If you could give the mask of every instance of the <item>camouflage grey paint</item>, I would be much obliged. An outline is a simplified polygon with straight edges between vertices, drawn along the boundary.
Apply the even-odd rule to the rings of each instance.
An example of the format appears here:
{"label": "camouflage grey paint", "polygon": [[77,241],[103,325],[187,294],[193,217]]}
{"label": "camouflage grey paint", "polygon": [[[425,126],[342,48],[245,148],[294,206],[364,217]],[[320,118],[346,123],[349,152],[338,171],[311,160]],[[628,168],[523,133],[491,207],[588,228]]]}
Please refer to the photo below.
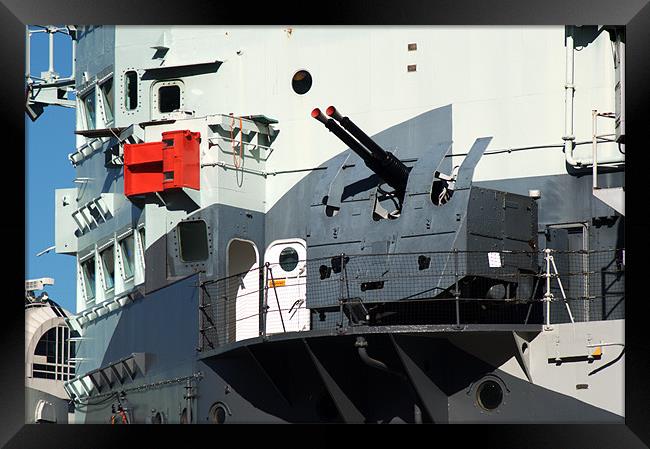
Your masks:
{"label": "camouflage grey paint", "polygon": [[[169,235],[150,246],[147,251],[147,296],[88,325],[78,356],[90,359],[80,363],[78,372],[82,373],[109,363],[133,352],[148,352],[153,358],[150,372],[138,382],[150,382],[203,371],[205,376],[199,384],[200,398],[197,406],[199,422],[205,422],[210,406],[219,399],[229,405],[234,420],[242,422],[293,420],[297,416],[334,421],[338,419],[335,408],[322,388],[311,383],[316,380],[307,359],[302,342],[288,343],[294,352],[283,352],[283,345],[269,345],[264,350],[241,348],[229,358],[197,361],[196,345],[198,340],[197,277],[193,276],[170,285],[173,279],[201,270],[190,269],[175,259],[175,247]],[[615,421],[621,418],[573,399],[541,388],[496,370],[497,364],[475,364],[476,370],[465,370],[466,354],[451,349],[445,337],[439,337],[438,361],[442,358],[450,371],[441,374],[444,378],[460,376],[466,379],[448,392],[451,421],[500,420],[511,422],[529,419],[557,421],[559,413],[567,412],[566,419],[578,417],[587,421]],[[213,277],[223,277],[226,273],[225,253],[228,242],[234,237],[254,241],[261,255],[272,240],[305,236],[309,231],[307,210],[312,203],[316,181],[323,175],[321,170],[308,175],[285,194],[266,215],[216,204],[194,214],[208,221],[211,229],[212,255],[206,265]],[[592,197],[590,177],[557,176],[513,179],[476,183],[481,186],[525,195],[529,189],[542,189],[539,212],[540,230],[550,224],[592,221],[592,217],[617,215]],[[353,399],[363,404],[369,420],[383,421],[395,419],[394,410],[403,421],[413,420],[413,401],[411,397],[393,408],[388,407],[406,387],[387,388],[394,380],[366,368],[356,381],[362,380],[366,387],[349,395],[367,394],[366,399]],[[181,385],[131,395],[137,421],[144,422],[152,408],[165,411],[170,422],[176,422],[184,393]],[[503,412],[488,415],[479,411],[467,390],[478,378],[491,373],[502,380],[509,390]],[[336,379],[351,378],[345,363],[333,363],[344,354],[354,352],[352,343],[342,337],[314,342],[310,347]],[[590,249],[622,244],[623,217],[610,224],[593,225],[590,229]],[[295,367],[296,374],[287,373],[287,379],[301,381],[292,385],[294,393],[283,391],[276,374],[269,374],[264,364],[283,354],[285,358],[296,351],[303,351],[282,368]],[[110,406],[89,410],[86,420],[92,422],[105,422]],[[410,136],[420,136],[420,131],[432,132],[430,126],[436,122],[419,121],[421,127],[397,128]],[[170,280],[166,272],[155,277],[150,270],[163,260],[170,261]],[[602,175],[602,185],[622,185],[623,174]],[[437,129],[434,141],[450,135],[451,118],[446,125]],[[351,366],[360,364],[358,354],[349,355]],[[313,387],[315,395],[294,399],[287,396],[307,394]],[[385,341],[383,351],[392,351],[393,364],[399,359]],[[451,364],[444,357],[463,358],[463,363]],[[483,344],[489,344],[492,335],[481,335]],[[511,357],[514,350],[504,349],[501,357]],[[439,109],[429,117],[446,117]],[[424,346],[429,346],[429,337],[417,337],[425,339]],[[263,352],[268,349],[275,356],[269,357]],[[287,408],[286,401],[297,405]],[[381,144],[392,147],[375,136]]]}
{"label": "camouflage grey paint", "polygon": [[[77,345],[77,357],[84,359],[78,363],[77,372],[84,373],[110,364],[135,352],[147,353],[147,372],[145,377],[138,377],[132,382],[114,386],[114,391],[180,376],[191,375],[196,369],[196,356],[198,325],[198,301],[197,276],[191,276],[170,285],[165,289],[150,294],[129,304],[118,310],[109,313],[88,324],[83,338]],[[166,415],[178,419],[179,405],[183,405],[184,383],[144,392],[126,394],[137,422],[144,422],[152,408],[164,411]],[[110,417],[111,401],[101,406],[82,408],[85,422],[106,422]]]}
{"label": "camouflage grey paint", "polygon": [[[272,342],[243,342],[238,347],[203,360],[222,378],[227,381],[231,391],[240,394],[256,408],[288,422],[340,422],[342,418],[306,350],[306,344],[346,397],[364,417],[364,422],[415,422],[414,406],[418,406],[427,422],[447,423],[478,422],[622,422],[622,417],[561,394],[539,387],[497,368],[516,354],[516,345],[511,332],[491,330],[487,332],[426,332],[365,334],[368,344],[368,353],[388,366],[391,372],[382,371],[364,364],[356,348],[354,335],[317,336],[307,333],[299,338],[289,338]],[[486,379],[496,379],[504,388],[504,401],[493,411],[484,410],[477,401],[476,391],[479,384]],[[396,352],[396,344],[425,376],[415,381]],[[248,422],[245,410],[231,404],[232,422]],[[446,413],[431,413],[431,406],[423,403],[423,396],[431,397]],[[229,397],[224,395],[222,400],[229,404]],[[480,359],[470,353],[481,353]]]}
{"label": "camouflage grey paint", "polygon": [[[77,81],[76,89],[83,88],[84,82],[84,72],[86,72],[94,77],[99,78],[108,73],[112,70],[115,60],[115,25],[93,25],[85,26],[77,35],[78,41],[77,46],[75,72],[74,76]],[[92,77],[89,81],[93,81]]]}

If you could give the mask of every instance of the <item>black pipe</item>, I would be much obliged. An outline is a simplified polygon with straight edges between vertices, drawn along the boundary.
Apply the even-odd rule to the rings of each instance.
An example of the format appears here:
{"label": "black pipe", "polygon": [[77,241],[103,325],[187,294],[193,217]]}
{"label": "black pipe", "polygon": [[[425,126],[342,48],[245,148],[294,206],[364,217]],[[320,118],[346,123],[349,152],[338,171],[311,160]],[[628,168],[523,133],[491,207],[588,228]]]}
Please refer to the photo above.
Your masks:
{"label": "black pipe", "polygon": [[387,152],[375,142],[364,132],[359,128],[347,117],[343,117],[334,106],[329,106],[326,111],[326,114],[341,124],[341,126],[351,134],[369,150],[376,158],[381,159],[385,158]]}
{"label": "black pipe", "polygon": [[324,124],[328,130],[334,134],[352,150],[362,158],[367,165],[374,163],[372,154],[355,139],[338,125],[333,119],[329,119],[321,112],[319,108],[315,108],[311,113],[312,117]]}
{"label": "black pipe", "polygon": [[347,117],[342,116],[334,106],[329,106],[325,113],[340,123],[342,127],[346,130],[362,144],[372,155],[374,159],[372,166],[368,166],[383,178],[389,184],[398,191],[402,192],[406,190],[409,173],[409,169],[396,157],[391,153],[382,148],[353,122]]}
{"label": "black pipe", "polygon": [[[322,123],[351,149],[360,156],[368,167],[396,190],[400,194],[405,191],[408,179],[409,169],[398,159],[393,154],[382,149],[346,117],[342,117],[334,107],[330,106],[327,112],[335,119],[327,118],[317,107],[312,111],[311,116]],[[360,138],[368,142],[365,146],[352,136],[353,131]],[[348,127],[349,134],[334,119],[340,120],[343,125]]]}
{"label": "black pipe", "polygon": [[403,378],[403,374],[392,370],[384,363],[380,361],[369,356],[367,352],[366,348],[368,344],[364,337],[360,336],[356,339],[355,345],[358,349],[359,356],[367,365],[372,367],[386,372],[397,376]]}

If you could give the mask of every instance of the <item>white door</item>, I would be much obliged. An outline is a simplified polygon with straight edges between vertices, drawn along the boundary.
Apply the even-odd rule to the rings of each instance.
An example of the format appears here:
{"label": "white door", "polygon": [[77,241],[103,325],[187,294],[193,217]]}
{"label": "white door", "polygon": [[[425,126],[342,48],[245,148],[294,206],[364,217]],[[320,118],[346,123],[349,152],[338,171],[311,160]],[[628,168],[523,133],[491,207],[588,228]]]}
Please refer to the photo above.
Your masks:
{"label": "white door", "polygon": [[297,331],[310,330],[310,315],[305,303],[306,293],[306,244],[302,239],[277,240],[266,250],[265,259],[270,265],[271,272],[266,271],[265,279],[267,302],[269,307],[266,318],[266,334]]}
{"label": "white door", "polygon": [[[258,259],[256,246],[251,242],[234,238],[228,246],[228,285],[229,297],[235,297],[236,301],[234,310],[235,320],[234,332],[236,341],[259,336],[260,323],[259,318],[260,305]],[[229,325],[229,341],[232,341],[232,327]]]}

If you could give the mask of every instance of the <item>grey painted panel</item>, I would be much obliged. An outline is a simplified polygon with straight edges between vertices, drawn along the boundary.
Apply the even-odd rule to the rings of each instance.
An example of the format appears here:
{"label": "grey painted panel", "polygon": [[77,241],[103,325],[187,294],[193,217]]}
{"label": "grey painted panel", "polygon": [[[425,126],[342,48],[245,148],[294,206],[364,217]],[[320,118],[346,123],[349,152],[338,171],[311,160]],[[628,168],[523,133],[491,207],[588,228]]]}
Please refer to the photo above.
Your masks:
{"label": "grey painted panel", "polygon": [[[546,224],[565,223],[590,221],[592,217],[609,216],[616,214],[614,210],[601,204],[591,193],[592,176],[584,176],[556,175],[552,176],[516,178],[476,182],[476,186],[501,190],[522,195],[528,195],[528,191],[532,189],[541,190],[542,197],[537,201],[539,208],[539,225]],[[598,179],[602,186],[614,187],[624,185],[624,173],[620,172],[599,175]]]}
{"label": "grey painted panel", "polygon": [[167,243],[168,235],[166,234],[159,239],[149,245],[145,251],[145,287],[147,294],[163,287],[167,285]]}
{"label": "grey painted panel", "polygon": [[459,169],[457,181],[457,188],[460,189],[468,188],[471,184],[475,168],[491,140],[491,137],[485,137],[476,139],[462,163]]}
{"label": "grey painted panel", "polygon": [[[556,422],[622,422],[622,417],[562,394],[554,392],[507,373],[499,367],[516,355],[517,348],[511,332],[468,332],[409,334],[395,336],[399,349],[394,347],[390,334],[367,335],[368,354],[388,366],[390,373],[367,365],[360,357],[354,345],[355,335],[299,337],[293,339],[264,342],[252,341],[248,348],[254,352],[257,365],[250,365],[250,356],[243,341],[237,348],[205,360],[206,364],[228,382],[236,394],[224,400],[236,403],[248,401],[257,409],[262,409],[291,422],[305,421],[306,416],[317,416],[320,421],[335,421],[336,416],[323,416],[319,398],[325,385],[314,376],[313,370],[308,373],[302,340],[306,339],[339,392],[369,422],[389,422],[398,418],[406,422],[415,422],[414,404],[435,413],[434,422],[448,421],[453,423],[474,422],[479,423]],[[477,399],[477,389],[484,380],[493,380],[503,387],[503,400],[493,412],[483,409]],[[240,422],[253,422],[259,415],[247,415],[248,409],[239,406],[231,419]],[[311,401],[305,404],[303,395],[308,389],[313,392]],[[427,393],[428,407],[422,407],[422,399],[417,393]],[[431,418],[428,413],[422,418],[429,423]],[[260,392],[258,387],[265,386]],[[408,369],[403,364],[406,360]]]}
{"label": "grey painted panel", "polygon": [[[83,340],[78,343],[78,357],[88,359],[79,363],[77,373],[81,374],[124,358],[135,352],[147,353],[147,377],[136,377],[132,383],[125,384],[124,389],[144,384],[192,374],[195,370],[198,335],[198,277],[192,276],[146,296],[98,319],[87,326]],[[183,404],[184,384],[174,384],[142,393],[128,393],[127,398],[133,407],[136,422],[144,422],[153,407],[164,412],[171,422],[178,422],[178,406]],[[101,406],[88,408],[82,418],[87,422],[107,423],[110,418],[110,401]]]}
{"label": "grey painted panel", "polygon": [[82,31],[78,33],[77,56],[75,71],[75,78],[77,82],[78,89],[83,79],[83,73],[87,72],[92,76],[113,65],[115,58],[114,52],[115,44],[115,26],[111,25],[93,25],[89,26],[84,26]]}

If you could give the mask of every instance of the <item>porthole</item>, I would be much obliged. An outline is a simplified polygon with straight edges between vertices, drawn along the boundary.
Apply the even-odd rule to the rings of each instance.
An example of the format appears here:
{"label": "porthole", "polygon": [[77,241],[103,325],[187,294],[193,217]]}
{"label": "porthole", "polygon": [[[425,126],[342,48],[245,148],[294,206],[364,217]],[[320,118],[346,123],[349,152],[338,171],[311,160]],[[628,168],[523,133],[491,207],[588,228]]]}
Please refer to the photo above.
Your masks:
{"label": "porthole", "polygon": [[224,404],[220,403],[215,403],[211,408],[209,413],[210,419],[211,424],[222,424],[226,423],[227,417],[229,414]]}
{"label": "porthole", "polygon": [[281,268],[286,272],[290,272],[294,270],[298,264],[299,258],[298,252],[294,248],[290,247],[285,247],[281,252],[279,258],[279,263]]}
{"label": "porthole", "polygon": [[503,400],[503,390],[500,384],[493,380],[486,380],[479,385],[477,389],[477,399],[478,403],[484,410],[491,411],[500,406]]}
{"label": "porthole", "polygon": [[300,70],[293,75],[292,80],[292,88],[297,94],[302,95],[306,93],[311,89],[312,85],[312,78],[309,72],[305,70]]}

